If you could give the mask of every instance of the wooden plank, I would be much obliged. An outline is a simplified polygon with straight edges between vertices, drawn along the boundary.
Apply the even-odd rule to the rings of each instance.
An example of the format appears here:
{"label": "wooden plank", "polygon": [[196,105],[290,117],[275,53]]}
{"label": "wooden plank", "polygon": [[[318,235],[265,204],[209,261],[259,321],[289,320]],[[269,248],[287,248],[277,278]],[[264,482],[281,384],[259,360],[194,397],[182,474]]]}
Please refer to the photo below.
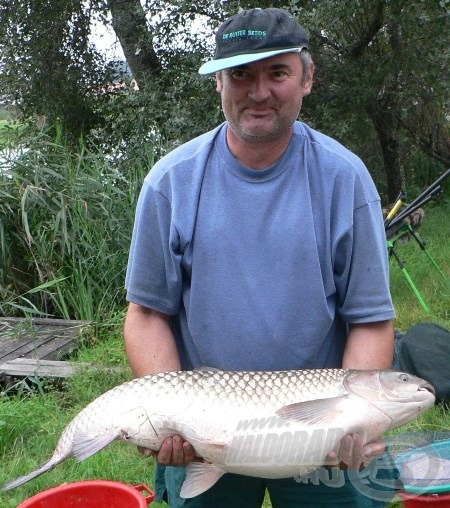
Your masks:
{"label": "wooden plank", "polygon": [[0,317],[0,332],[4,329],[15,327],[19,324],[26,323],[26,324],[31,323],[35,325],[50,325],[50,327],[61,327],[65,328],[70,327],[77,327],[81,325],[89,324],[89,321],[70,320],[66,320],[53,318],[28,318],[6,317]]}
{"label": "wooden plank", "polygon": [[82,362],[70,362],[47,360],[41,360],[25,358],[17,358],[1,365],[0,366],[0,375],[23,377],[32,376],[42,377],[63,378],[69,377],[81,369],[92,368],[93,364]]}
{"label": "wooden plank", "polygon": [[76,348],[76,338],[71,336],[65,337],[55,337],[49,336],[47,337],[39,337],[31,339],[29,337],[12,341],[7,344],[3,344],[0,350],[0,361],[4,362],[19,357],[30,357],[52,359],[56,359],[58,355],[66,354]]}
{"label": "wooden plank", "polygon": [[50,360],[59,360],[77,348],[77,337],[69,336],[65,337],[61,335],[56,337],[49,337],[49,339],[40,343],[31,354],[23,355],[26,357],[31,357]]}
{"label": "wooden plank", "polygon": [[0,362],[3,363],[18,357],[29,357],[49,359],[58,359],[74,350],[77,345],[77,340],[84,327],[91,325],[88,321],[65,320],[45,318],[37,318],[27,319],[2,317],[0,320]]}

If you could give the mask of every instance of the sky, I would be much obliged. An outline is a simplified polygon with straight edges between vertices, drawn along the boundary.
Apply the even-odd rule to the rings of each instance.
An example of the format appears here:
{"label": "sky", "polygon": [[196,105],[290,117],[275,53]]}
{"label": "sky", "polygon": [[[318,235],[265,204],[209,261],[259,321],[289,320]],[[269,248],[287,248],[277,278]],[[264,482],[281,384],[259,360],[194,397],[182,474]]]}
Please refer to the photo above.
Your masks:
{"label": "sky", "polygon": [[[106,27],[99,21],[93,19],[92,24],[91,41],[94,43],[98,50],[105,54],[108,60],[125,60],[125,58],[120,44],[111,25]],[[189,29],[195,32],[204,31],[205,25],[200,15],[199,17],[192,21]],[[214,41],[214,34],[211,34],[209,37],[205,36],[205,44],[209,44],[213,45]],[[182,36],[178,42],[182,45],[184,44]]]}
{"label": "sky", "polygon": [[108,60],[125,60],[125,58],[120,44],[112,27],[105,27],[100,21],[93,21],[92,23],[91,40],[98,50],[104,54],[105,54]]}

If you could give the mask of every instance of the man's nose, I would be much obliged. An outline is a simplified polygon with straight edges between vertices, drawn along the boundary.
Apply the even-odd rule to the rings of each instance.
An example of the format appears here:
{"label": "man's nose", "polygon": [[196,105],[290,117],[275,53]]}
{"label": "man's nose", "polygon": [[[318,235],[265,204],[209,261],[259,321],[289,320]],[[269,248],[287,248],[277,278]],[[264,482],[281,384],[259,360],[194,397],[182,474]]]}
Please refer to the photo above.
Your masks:
{"label": "man's nose", "polygon": [[270,97],[271,93],[270,87],[270,83],[266,76],[257,74],[253,78],[250,86],[249,93],[249,97],[253,100],[257,102],[261,102],[266,100]]}

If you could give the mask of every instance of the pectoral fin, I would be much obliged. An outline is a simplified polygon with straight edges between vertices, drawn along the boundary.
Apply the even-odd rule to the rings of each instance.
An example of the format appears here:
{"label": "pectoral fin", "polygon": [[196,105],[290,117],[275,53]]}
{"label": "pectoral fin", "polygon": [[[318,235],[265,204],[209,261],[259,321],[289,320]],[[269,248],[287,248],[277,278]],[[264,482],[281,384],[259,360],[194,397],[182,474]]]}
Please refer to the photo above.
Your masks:
{"label": "pectoral fin", "polygon": [[204,462],[190,462],[186,468],[186,477],[182,485],[180,495],[183,498],[191,498],[201,494],[213,486],[225,473],[225,471],[210,463]]}
{"label": "pectoral fin", "polygon": [[335,397],[323,399],[319,399],[291,404],[283,407],[276,411],[277,415],[284,419],[313,425],[314,424],[332,424],[336,417],[345,410],[345,403],[348,399],[348,396],[344,395],[344,396]]}
{"label": "pectoral fin", "polygon": [[76,432],[73,437],[72,452],[77,461],[81,461],[89,457],[107,446],[122,435],[121,431],[111,430],[95,436],[92,436]]}

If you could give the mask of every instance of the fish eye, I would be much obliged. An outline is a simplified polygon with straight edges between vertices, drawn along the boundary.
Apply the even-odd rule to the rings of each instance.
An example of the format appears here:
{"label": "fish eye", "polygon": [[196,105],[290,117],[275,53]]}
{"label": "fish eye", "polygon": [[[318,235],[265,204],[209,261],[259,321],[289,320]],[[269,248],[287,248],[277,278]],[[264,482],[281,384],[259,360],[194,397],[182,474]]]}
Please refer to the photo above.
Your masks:
{"label": "fish eye", "polygon": [[409,381],[409,377],[408,374],[404,373],[402,373],[401,375],[400,373],[399,379],[404,382],[408,382]]}

